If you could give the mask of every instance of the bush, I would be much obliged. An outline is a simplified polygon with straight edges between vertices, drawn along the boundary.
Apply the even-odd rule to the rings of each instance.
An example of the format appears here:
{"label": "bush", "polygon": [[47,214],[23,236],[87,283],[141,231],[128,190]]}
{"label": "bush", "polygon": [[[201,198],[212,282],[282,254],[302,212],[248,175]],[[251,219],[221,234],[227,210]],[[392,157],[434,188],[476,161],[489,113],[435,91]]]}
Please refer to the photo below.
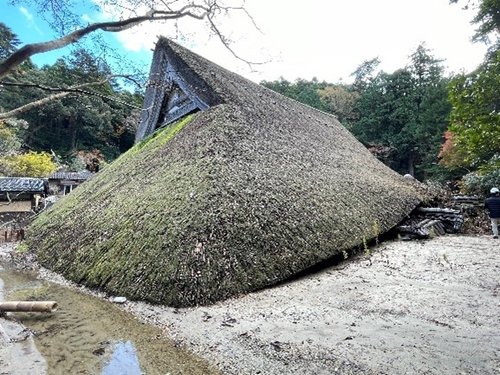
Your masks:
{"label": "bush", "polygon": [[477,172],[473,172],[465,175],[462,179],[462,189],[464,193],[470,194],[489,195],[489,192],[492,187],[500,187],[500,169],[496,169],[485,173]]}
{"label": "bush", "polygon": [[56,170],[57,166],[52,160],[52,158],[50,154],[46,152],[34,152],[30,151],[30,152],[23,154],[5,157],[1,161],[3,165],[3,173],[11,176],[34,177],[47,177]]}

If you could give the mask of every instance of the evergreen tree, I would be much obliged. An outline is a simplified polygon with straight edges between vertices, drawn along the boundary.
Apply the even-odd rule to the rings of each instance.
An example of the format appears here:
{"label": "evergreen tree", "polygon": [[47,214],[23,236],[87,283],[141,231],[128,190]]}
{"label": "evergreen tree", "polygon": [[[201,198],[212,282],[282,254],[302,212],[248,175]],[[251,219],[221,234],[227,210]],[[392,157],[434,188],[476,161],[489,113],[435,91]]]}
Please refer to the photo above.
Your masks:
{"label": "evergreen tree", "polygon": [[0,61],[5,59],[17,50],[17,46],[21,43],[17,36],[12,31],[8,26],[0,22]]}
{"label": "evergreen tree", "polygon": [[447,118],[450,108],[447,98],[446,86],[448,81],[443,76],[443,70],[440,60],[435,59],[425,47],[421,44],[410,57],[410,65],[391,74],[383,72],[378,73],[375,77],[358,81],[357,87],[362,90],[357,104],[359,119],[352,127],[353,133],[365,144],[374,144],[389,147],[393,152],[390,162],[390,166],[401,173],[408,173],[420,178],[427,178],[437,162],[437,156],[441,142],[442,135],[447,125]]}

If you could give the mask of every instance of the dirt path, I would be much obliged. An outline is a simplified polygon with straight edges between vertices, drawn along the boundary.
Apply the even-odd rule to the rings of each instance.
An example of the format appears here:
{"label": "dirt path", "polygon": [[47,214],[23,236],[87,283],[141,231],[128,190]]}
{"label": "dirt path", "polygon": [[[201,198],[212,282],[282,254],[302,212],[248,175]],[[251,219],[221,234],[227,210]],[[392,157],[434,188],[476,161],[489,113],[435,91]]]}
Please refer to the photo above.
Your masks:
{"label": "dirt path", "polygon": [[178,310],[139,303],[131,303],[126,306],[136,314],[165,327],[167,332],[196,352],[216,363],[227,374],[465,374],[500,374],[500,242],[487,237],[445,236],[428,241],[416,242],[388,242],[374,249],[370,257],[361,256],[287,284],[208,307]]}

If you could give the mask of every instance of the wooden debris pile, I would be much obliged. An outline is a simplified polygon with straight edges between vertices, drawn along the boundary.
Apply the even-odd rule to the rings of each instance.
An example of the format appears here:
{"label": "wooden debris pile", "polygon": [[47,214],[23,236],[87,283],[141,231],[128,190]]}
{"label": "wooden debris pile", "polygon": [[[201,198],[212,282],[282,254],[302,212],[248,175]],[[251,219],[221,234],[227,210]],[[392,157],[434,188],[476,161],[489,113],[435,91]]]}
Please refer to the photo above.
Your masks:
{"label": "wooden debris pile", "polygon": [[462,227],[461,232],[468,234],[485,234],[490,233],[491,230],[490,221],[484,207],[484,202],[485,198],[475,195],[472,196],[468,195],[455,195],[451,197],[449,207],[461,211],[464,216],[464,223]]}
{"label": "wooden debris pile", "polygon": [[437,195],[437,199],[431,204],[438,207],[420,207],[414,210],[400,225],[395,228],[399,235],[404,239],[417,239],[426,238],[447,233],[459,233],[478,235],[488,234],[491,230],[490,220],[484,207],[484,197],[476,195],[462,195],[447,193],[444,191]]}
{"label": "wooden debris pile", "polygon": [[464,222],[464,217],[461,211],[459,210],[449,208],[429,207],[418,207],[411,213],[409,218],[403,221],[396,229],[401,235],[403,239],[422,239],[444,234],[449,233],[456,233],[460,231]]}
{"label": "wooden debris pile", "polygon": [[453,195],[450,200],[451,200],[451,207],[457,209],[461,210],[466,211],[473,209],[482,208],[484,207],[484,198],[480,197],[476,195],[472,196],[464,195]]}
{"label": "wooden debris pile", "polygon": [[476,195],[453,195],[451,199],[453,203],[461,205],[465,204],[476,205],[481,205],[483,204],[483,200],[480,196]]}

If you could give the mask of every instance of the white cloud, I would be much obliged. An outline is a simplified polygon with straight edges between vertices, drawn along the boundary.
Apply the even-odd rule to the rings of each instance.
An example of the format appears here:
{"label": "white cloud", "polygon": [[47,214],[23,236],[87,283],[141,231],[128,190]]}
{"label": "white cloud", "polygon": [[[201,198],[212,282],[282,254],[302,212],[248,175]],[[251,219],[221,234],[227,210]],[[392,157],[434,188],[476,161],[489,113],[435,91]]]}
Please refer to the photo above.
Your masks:
{"label": "white cloud", "polygon": [[[235,58],[215,37],[211,37],[203,22],[189,19],[180,20],[178,30],[170,23],[146,23],[115,35],[126,50],[137,52],[152,49],[158,35],[178,38],[184,45],[216,63],[256,81],[264,79],[272,80],[282,76],[288,79],[316,77],[321,80],[335,82],[339,80],[350,81],[349,76],[363,60],[379,57],[382,62],[381,68],[389,72],[405,66],[409,56],[421,42],[426,42],[426,46],[431,49],[436,57],[444,59],[449,71],[472,70],[482,61],[486,48],[482,45],[470,43],[470,38],[474,32],[470,22],[474,12],[466,12],[458,5],[450,5],[448,0],[422,0],[418,2],[407,0],[353,0],[349,1],[311,0],[304,2],[252,0],[245,4],[262,31],[262,35],[243,13],[235,13],[221,22],[221,29],[234,40],[233,49],[244,58],[253,61],[273,61],[267,64],[254,66],[254,72],[245,64]],[[108,10],[104,9],[103,18],[115,18]],[[183,37],[176,35],[180,29]]]}
{"label": "white cloud", "polygon": [[34,16],[30,13],[28,9],[22,6],[20,6],[19,9],[20,12],[24,15],[28,22],[27,26],[30,28],[34,29],[39,35],[43,35],[44,34],[37,25],[35,21]]}
{"label": "white cloud", "polygon": [[81,18],[83,21],[90,24],[95,22],[90,15],[89,15],[85,13],[85,14],[82,15]]}
{"label": "white cloud", "polygon": [[22,6],[19,7],[20,12],[24,15],[29,22],[33,22],[33,15],[30,13],[28,9]]}

